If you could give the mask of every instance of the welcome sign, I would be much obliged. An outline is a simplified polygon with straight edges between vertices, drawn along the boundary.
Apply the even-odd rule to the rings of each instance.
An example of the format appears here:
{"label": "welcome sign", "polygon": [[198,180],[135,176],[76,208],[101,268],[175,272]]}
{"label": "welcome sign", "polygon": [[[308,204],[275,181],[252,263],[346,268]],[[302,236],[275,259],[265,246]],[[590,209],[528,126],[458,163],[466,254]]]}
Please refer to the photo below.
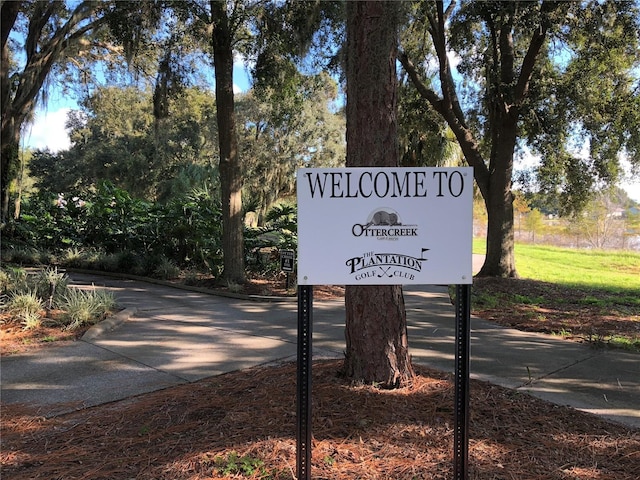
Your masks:
{"label": "welcome sign", "polygon": [[472,284],[472,214],[473,170],[469,167],[456,168],[359,168],[325,169],[306,168],[297,170],[298,230],[298,285],[338,284],[359,285],[417,284]]}

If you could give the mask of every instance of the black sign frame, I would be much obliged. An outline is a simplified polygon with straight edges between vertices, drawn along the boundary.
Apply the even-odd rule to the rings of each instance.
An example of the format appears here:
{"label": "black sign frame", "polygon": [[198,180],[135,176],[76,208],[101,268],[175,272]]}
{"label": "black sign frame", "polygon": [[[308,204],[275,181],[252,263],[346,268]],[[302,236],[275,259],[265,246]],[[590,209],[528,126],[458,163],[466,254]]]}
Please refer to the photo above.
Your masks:
{"label": "black sign frame", "polygon": [[[311,480],[312,426],[312,338],[313,316],[313,285],[298,285],[298,335],[297,358],[297,401],[296,468],[298,480]],[[455,307],[456,317],[455,388],[454,403],[454,446],[453,459],[455,480],[468,480],[469,413],[470,357],[470,330],[471,284],[456,285]]]}

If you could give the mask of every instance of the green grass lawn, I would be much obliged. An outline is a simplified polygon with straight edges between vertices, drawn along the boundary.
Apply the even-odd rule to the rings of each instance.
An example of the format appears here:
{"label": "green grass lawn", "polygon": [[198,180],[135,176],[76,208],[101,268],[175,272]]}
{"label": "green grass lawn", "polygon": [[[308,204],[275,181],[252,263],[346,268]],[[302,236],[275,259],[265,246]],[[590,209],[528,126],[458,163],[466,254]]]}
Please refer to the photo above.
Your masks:
{"label": "green grass lawn", "polygon": [[[515,247],[516,268],[520,277],[570,286],[574,286],[603,289],[621,292],[636,292],[640,297],[640,253],[625,251],[582,250],[562,248],[545,245],[525,244],[517,243]],[[486,244],[484,240],[474,240],[473,253],[484,253]]]}

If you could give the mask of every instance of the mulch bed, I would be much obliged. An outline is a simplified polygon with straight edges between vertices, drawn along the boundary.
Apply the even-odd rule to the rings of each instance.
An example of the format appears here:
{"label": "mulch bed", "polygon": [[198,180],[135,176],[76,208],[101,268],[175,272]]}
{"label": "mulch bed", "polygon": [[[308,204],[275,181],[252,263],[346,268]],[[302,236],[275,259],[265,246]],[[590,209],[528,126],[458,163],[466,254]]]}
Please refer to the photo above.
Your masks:
{"label": "mulch bed", "polygon": [[[2,406],[1,449],[2,479],[166,479],[249,478],[294,479],[296,463],[295,363],[231,373],[46,420],[26,406]],[[313,444],[312,475],[313,479],[351,480],[356,479],[453,479],[453,381],[449,375],[419,367],[413,385],[399,390],[382,390],[369,386],[352,386],[339,376],[341,361],[322,361],[313,366]],[[640,477],[640,432],[601,420],[594,416],[539,400],[527,395],[482,382],[471,381],[470,479],[554,479],[635,480]]]}
{"label": "mulch bed", "polygon": [[[607,304],[605,294],[596,290],[588,290],[551,283],[527,279],[475,277],[473,287],[473,294],[477,296],[488,295],[499,300],[497,304],[483,306],[481,302],[476,302],[472,313],[480,318],[492,321],[503,326],[520,330],[560,335],[569,340],[605,346],[612,337],[623,336],[640,344],[640,308],[632,305],[619,305],[615,307]],[[533,304],[513,299],[534,299]]]}

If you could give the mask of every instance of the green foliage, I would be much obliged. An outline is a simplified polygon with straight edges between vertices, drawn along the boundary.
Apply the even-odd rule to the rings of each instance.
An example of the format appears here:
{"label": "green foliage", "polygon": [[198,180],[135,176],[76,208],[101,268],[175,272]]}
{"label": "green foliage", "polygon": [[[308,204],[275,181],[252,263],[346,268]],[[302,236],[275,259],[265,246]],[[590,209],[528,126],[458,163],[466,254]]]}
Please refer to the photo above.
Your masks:
{"label": "green foliage", "polygon": [[257,478],[264,479],[271,478],[271,476],[264,466],[264,462],[258,459],[248,456],[249,455],[240,456],[235,452],[231,452],[225,457],[218,456],[214,459],[214,463],[219,474],[228,475],[253,476]]}
{"label": "green foliage", "polygon": [[[523,130],[529,145],[543,160],[536,172],[536,184],[550,203],[554,201],[563,215],[581,211],[586,205],[593,192],[603,185],[613,185],[621,178],[620,153],[626,151],[627,158],[635,165],[640,157],[640,96],[638,92],[638,61],[640,49],[638,2],[568,2],[560,11],[567,10],[551,34],[555,41],[547,50],[547,56],[531,86],[531,96],[523,113]],[[588,149],[586,155],[579,151],[584,147]]]}
{"label": "green foliage", "polygon": [[165,257],[161,257],[153,272],[154,273],[154,277],[159,278],[164,280],[177,278],[180,274],[180,270],[178,266],[171,260]]}
{"label": "green foliage", "polygon": [[72,330],[84,325],[91,325],[102,319],[108,314],[114,312],[116,305],[116,300],[112,293],[96,289],[88,290],[84,290],[73,288],[69,288],[63,298],[60,307],[65,311],[63,324],[64,323],[66,329]]}
{"label": "green foliage", "polygon": [[172,194],[181,193],[203,185],[202,174],[185,179],[183,171],[206,171],[206,180],[210,179],[216,158],[214,154],[217,138],[215,101],[210,92],[197,88],[184,89],[170,97],[168,106],[171,119],[155,120],[153,115],[151,92],[132,87],[101,87],[81,103],[81,110],[70,112],[69,121],[72,146],[68,151],[55,153],[36,151],[30,163],[31,174],[36,178],[36,185],[41,191],[54,192],[78,191],[85,200],[87,193],[105,180],[137,198],[166,201]]}
{"label": "green foliage", "polygon": [[154,212],[154,219],[153,232],[158,240],[152,244],[152,249],[175,261],[179,266],[203,267],[215,272],[220,268],[222,256],[221,251],[222,219],[220,205],[213,192],[207,188],[194,190],[183,196],[173,199],[164,207],[160,206]]}
{"label": "green foliage", "polygon": [[4,308],[10,315],[13,318],[23,324],[26,329],[38,328],[40,326],[41,312],[44,307],[42,300],[38,296],[35,291],[28,290],[23,292],[15,292],[11,294]]}
{"label": "green foliage", "polygon": [[96,193],[89,201],[88,214],[86,220],[86,246],[99,246],[108,252],[125,251],[143,251],[148,243],[146,227],[148,221],[151,204],[131,197],[128,192],[106,181],[101,182]]}
{"label": "green foliage", "polygon": [[[23,216],[12,224],[4,239],[3,259],[8,262],[28,264],[45,263],[41,250],[34,249],[36,245],[59,253],[59,261],[66,265],[82,268],[95,268],[139,274],[174,274],[176,267],[194,267],[216,271],[221,263],[221,216],[219,203],[214,192],[204,187],[174,198],[166,204],[153,204],[133,198],[128,192],[108,182],[101,182],[97,190],[86,195],[83,200],[74,196],[69,202],[61,203],[60,198],[47,195],[36,196],[25,204]],[[169,270],[166,259],[176,264]]]}
{"label": "green foliage", "polygon": [[2,308],[10,315],[10,321],[17,321],[23,324],[25,328],[31,329],[39,327],[42,321],[41,314],[44,309],[61,309],[65,312],[60,322],[68,329],[74,329],[82,325],[94,323],[115,310],[116,306],[115,298],[112,293],[96,289],[85,291],[69,288],[67,275],[60,272],[55,268],[46,268],[30,273],[21,268],[1,268],[0,273],[0,294],[7,299],[3,304]]}
{"label": "green foliage", "polygon": [[66,274],[58,271],[57,267],[48,267],[38,271],[38,272],[34,277],[34,282],[37,295],[46,301],[47,308],[51,309],[65,293],[68,287],[68,278]]}
{"label": "green foliage", "polygon": [[278,251],[285,249],[297,250],[297,209],[294,205],[281,204],[273,207],[267,212],[264,225],[256,228],[247,228],[244,235],[246,255],[249,260],[246,264],[248,268],[262,273],[271,272],[278,272],[280,268]]}
{"label": "green foliage", "polygon": [[239,97],[237,104],[238,110],[238,123],[242,125],[239,141],[243,160],[244,186],[243,190],[245,197],[251,199],[256,206],[256,212],[260,217],[275,203],[295,194],[295,169],[306,166],[323,167],[336,167],[344,164],[346,146],[344,137],[345,121],[343,114],[332,109],[332,105],[337,98],[337,84],[326,73],[313,76],[299,77],[295,85],[296,93],[301,99],[300,105],[290,106],[279,100],[275,90],[264,91],[259,97],[252,92]]}

